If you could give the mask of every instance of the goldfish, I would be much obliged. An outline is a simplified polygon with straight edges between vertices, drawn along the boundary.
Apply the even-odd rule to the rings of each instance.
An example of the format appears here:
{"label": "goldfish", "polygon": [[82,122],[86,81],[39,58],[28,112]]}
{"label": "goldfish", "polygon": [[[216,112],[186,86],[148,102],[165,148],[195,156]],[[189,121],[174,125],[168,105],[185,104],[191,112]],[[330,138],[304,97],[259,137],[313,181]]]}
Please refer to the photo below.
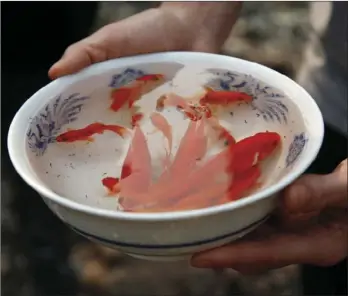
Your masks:
{"label": "goldfish", "polygon": [[[180,186],[180,189],[173,189],[167,196],[169,199],[174,194],[184,194],[189,190],[193,190],[202,184],[211,184],[212,175],[217,176],[220,174],[224,174],[233,179],[236,176],[243,176],[243,173],[247,174],[246,172],[254,173],[251,175],[256,177],[258,171],[253,167],[272,153],[278,145],[280,141],[280,134],[267,132],[265,133],[259,133],[251,137],[242,140],[233,145],[231,145],[226,148],[206,161],[201,167],[197,168],[190,174],[188,169],[183,166],[189,175],[185,180],[180,180],[176,186]],[[237,185],[231,189],[235,190],[230,193],[231,196],[237,196],[241,191]],[[241,178],[237,179],[233,182],[237,184]],[[172,176],[178,180],[179,177]],[[246,180],[244,184],[249,184]],[[254,179],[250,177],[252,181]],[[244,179],[248,180],[246,177]]]}
{"label": "goldfish", "polygon": [[[147,191],[126,193],[123,205],[126,211],[148,212],[187,210],[205,207],[232,201],[240,198],[255,187],[261,174],[258,164],[273,152],[280,142],[280,136],[276,133],[269,132],[259,133],[240,141],[233,145],[226,146],[222,151],[206,160],[201,166],[197,166],[196,160],[206,153],[205,140],[201,138],[204,134],[204,121],[209,119],[204,119],[203,123],[191,121],[187,130],[181,141],[180,145],[171,167],[161,175],[157,182],[149,186]],[[216,178],[221,179],[223,176],[223,181],[216,182]]]}
{"label": "goldfish", "polygon": [[119,178],[110,177],[106,177],[102,179],[102,183],[108,190],[110,194],[113,194],[118,193],[116,189],[116,186],[119,182]]}
{"label": "goldfish", "polygon": [[212,199],[223,196],[231,185],[230,180],[223,182],[215,182],[215,184],[209,184],[206,186],[203,185],[198,187],[198,190],[179,199],[176,203],[172,205],[172,211],[177,211],[194,209],[208,207],[212,205]]}
{"label": "goldfish", "polygon": [[158,111],[162,111],[165,106],[171,106],[175,107],[180,111],[184,113],[186,117],[190,118],[190,119],[195,121],[199,119],[198,118],[197,115],[195,111],[185,99],[180,96],[179,96],[175,94],[171,93],[166,95],[162,95],[157,101],[156,106],[156,110]]}
{"label": "goldfish", "polygon": [[195,111],[201,114],[202,114],[201,117],[204,115],[206,118],[210,118],[212,117],[212,113],[211,109],[207,106],[203,105],[198,105],[200,106],[195,106],[193,107]]}
{"label": "goldfish", "polygon": [[137,113],[133,115],[132,114],[131,123],[131,124],[133,128],[137,125],[139,121],[143,119],[144,115],[143,113]]}
{"label": "goldfish", "polygon": [[219,133],[219,137],[220,141],[222,139],[224,140],[226,145],[232,145],[236,143],[236,141],[234,137],[232,136],[230,132],[225,129],[225,128],[221,126],[220,135]]}
{"label": "goldfish", "polygon": [[169,165],[172,148],[172,128],[164,116],[159,113],[155,112],[153,112],[150,118],[152,122],[152,123],[157,129],[161,131],[163,135],[167,138],[168,144],[168,150],[166,154],[166,158],[164,163],[166,167]]}
{"label": "goldfish", "polygon": [[110,109],[116,112],[120,109],[128,102],[128,108],[132,108],[135,102],[141,98],[141,96],[157,87],[159,83],[163,83],[165,79],[164,75],[160,74],[149,74],[140,77],[128,85],[117,89],[114,89],[111,94],[112,102]]}
{"label": "goldfish", "polygon": [[261,176],[261,172],[258,166],[254,166],[240,174],[235,176],[233,179],[229,179],[223,182],[208,183],[208,184],[196,187],[196,191],[184,195],[178,198],[174,201],[170,200],[166,200],[162,202],[154,203],[147,206],[140,205],[135,208],[135,212],[152,212],[175,211],[192,210],[235,201],[241,198],[247,192],[255,187],[260,176]]}
{"label": "goldfish", "polygon": [[261,175],[261,171],[258,165],[255,166],[251,167],[247,170],[239,174],[235,174],[233,182],[228,191],[221,197],[217,199],[217,203],[219,204],[237,200],[241,198],[247,191],[253,188],[257,185],[257,182]]}
{"label": "goldfish", "polygon": [[132,172],[131,165],[129,162],[130,161],[125,161],[124,165],[122,166],[121,179],[127,178],[127,177],[131,175]]}
{"label": "goldfish", "polygon": [[[205,149],[207,147],[205,143],[207,140],[204,134],[204,122],[197,122],[191,121],[187,130],[183,138],[180,143],[177,153],[170,167],[161,174],[156,183],[153,184],[149,187],[147,192],[122,191],[122,186],[121,189],[121,196],[125,197],[122,206],[128,210],[133,209],[129,206],[132,204],[139,204],[144,205],[151,204],[155,202],[168,200],[182,194],[183,189],[181,186],[190,172],[196,165],[197,158],[201,158],[206,153]],[[123,181],[120,181],[121,187]]]}
{"label": "goldfish", "polygon": [[235,172],[242,172],[248,169],[257,164],[274,152],[281,142],[281,138],[279,134],[274,132],[262,132],[254,135],[250,137],[245,138],[237,142],[233,147],[233,160],[229,166],[229,170]]}
{"label": "goldfish", "polygon": [[170,169],[171,173],[171,177],[175,178],[178,174],[182,174],[184,171],[187,175],[191,172],[195,165],[197,160],[203,158],[206,152],[207,146],[207,138],[205,135],[205,120],[199,120],[201,121],[193,122],[191,121],[185,134],[181,141],[177,152]]}
{"label": "goldfish", "polygon": [[141,86],[139,85],[140,86],[128,87],[124,87],[113,90],[111,95],[112,101],[110,108],[112,111],[116,112],[122,108],[126,103],[128,103],[128,107],[132,107],[133,103],[140,98],[142,93]]}
{"label": "goldfish", "polygon": [[139,100],[141,96],[153,90],[161,84],[165,82],[165,76],[161,74],[147,74],[136,79],[131,85],[135,88],[139,87],[141,91],[141,94],[139,97],[135,96],[129,101],[129,108],[132,108],[133,104],[138,100]]}
{"label": "goldfish", "polygon": [[163,95],[159,97],[156,102],[156,110],[158,111],[162,111],[164,109],[165,105],[165,101],[167,100],[167,96],[165,95]]}
{"label": "goldfish", "polygon": [[[281,143],[280,135],[274,132],[262,132],[236,142],[231,133],[219,123],[218,119],[212,114],[209,104],[212,99],[214,105],[224,105],[241,100],[235,92],[224,92],[229,94],[234,93],[235,97],[231,96],[226,99],[220,97],[225,93],[211,90],[200,101],[205,98],[201,104],[194,103],[174,94],[162,96],[157,100],[156,110],[161,111],[166,106],[174,106],[191,119],[172,161],[171,156],[173,143],[172,134],[172,127],[161,113],[155,112],[151,114],[150,119],[155,128],[161,132],[168,142],[168,146],[163,164],[163,170],[157,180],[152,180],[152,168],[151,157],[145,135],[137,123],[143,117],[143,113],[135,113],[132,117],[132,124],[134,128],[133,136],[119,177],[108,177],[103,179],[102,183],[109,191],[120,195],[120,203],[125,211],[144,212],[174,211],[195,209],[237,200],[255,188],[261,175],[259,164],[273,153]],[[208,144],[207,131],[213,131],[218,140],[224,140],[227,145],[218,153],[206,159]],[[162,78],[149,77],[145,76],[134,84],[140,86],[152,81],[157,81]],[[218,99],[214,97],[218,93]]]}
{"label": "goldfish", "polygon": [[178,110],[183,113],[184,113],[185,117],[190,119],[192,121],[196,121],[200,119],[199,115],[196,113],[194,109],[190,106],[186,109],[185,107],[185,109],[180,106],[177,106],[177,110]]}
{"label": "goldfish", "polygon": [[146,82],[151,81],[161,81],[164,77],[164,75],[160,74],[147,74],[145,75],[144,75],[140,77],[136,78],[136,81]]}
{"label": "goldfish", "polygon": [[250,102],[254,99],[253,98],[252,96],[242,92],[232,91],[216,91],[206,87],[206,94],[199,100],[200,104],[204,105],[208,104],[225,106],[232,103],[239,102]]}
{"label": "goldfish", "polygon": [[89,125],[82,129],[70,130],[57,136],[56,139],[57,142],[64,142],[87,141],[93,141],[92,135],[97,133],[98,134],[103,134],[105,130],[106,131],[110,131],[115,133],[122,137],[124,137],[128,130],[124,127],[116,125],[107,125],[97,122]]}
{"label": "goldfish", "polygon": [[214,117],[210,117],[209,120],[209,124],[211,125],[213,130],[218,133],[218,140],[224,140],[224,141],[226,145],[232,145],[236,143],[236,141],[235,139],[229,131],[220,124],[218,120]]}
{"label": "goldfish", "polygon": [[188,107],[188,103],[185,99],[180,96],[173,93],[168,93],[170,94],[160,96],[156,104],[156,110],[158,111],[162,111],[165,106],[169,106],[180,107],[183,109],[187,109]]}
{"label": "goldfish", "polygon": [[[127,175],[129,172],[130,174],[119,182],[121,196],[123,197],[124,195],[129,196],[135,195],[140,192],[147,192],[151,183],[152,177],[152,173],[151,156],[147,145],[146,138],[142,130],[139,126],[136,126],[134,132],[133,138],[129,148],[127,154],[124,164],[125,165],[130,167],[126,169],[122,168],[122,174]],[[126,203],[121,206],[128,206],[126,202],[132,202],[132,199],[124,199]]]}

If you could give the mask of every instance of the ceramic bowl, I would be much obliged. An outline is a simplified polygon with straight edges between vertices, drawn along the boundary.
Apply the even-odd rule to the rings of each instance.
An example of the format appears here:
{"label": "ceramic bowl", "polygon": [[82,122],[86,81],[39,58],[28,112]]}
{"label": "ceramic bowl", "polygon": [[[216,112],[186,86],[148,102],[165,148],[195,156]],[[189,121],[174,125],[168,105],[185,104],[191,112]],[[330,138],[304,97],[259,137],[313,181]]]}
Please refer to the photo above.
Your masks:
{"label": "ceramic bowl", "polygon": [[[278,192],[291,183],[304,172],[316,157],[323,139],[323,119],[315,102],[305,90],[289,78],[262,65],[227,56],[189,52],[167,52],[116,59],[93,65],[76,74],[58,79],[41,89],[25,102],[13,119],[8,136],[8,149],[14,167],[27,184],[37,191],[51,210],[73,230],[90,239],[136,257],[152,260],[175,260],[191,256],[195,252],[223,245],[243,236],[265,221],[274,208]],[[108,197],[101,183],[102,176],[119,174],[129,143],[111,132],[95,136],[94,142],[58,143],[54,140],[58,134],[68,129],[81,128],[93,122],[99,122],[129,126],[129,113],[121,111],[116,113],[109,110],[111,90],[122,86],[145,74],[163,73],[167,81],[148,93],[138,102],[144,113],[154,110],[157,98],[164,93],[173,92],[183,96],[191,96],[206,86],[216,89],[243,91],[253,96],[253,102],[226,108],[221,114],[220,121],[238,140],[257,132],[269,130],[277,132],[282,136],[282,148],[278,155],[268,164],[261,188],[246,198],[230,203],[197,210],[161,213],[135,213],[123,212],[118,209],[117,199]],[[162,142],[155,134],[149,144],[151,152],[154,158],[163,151]],[[176,127],[179,140],[182,129],[179,123]],[[151,132],[145,119],[142,124],[146,131]],[[175,122],[177,114],[171,118],[167,117]]]}

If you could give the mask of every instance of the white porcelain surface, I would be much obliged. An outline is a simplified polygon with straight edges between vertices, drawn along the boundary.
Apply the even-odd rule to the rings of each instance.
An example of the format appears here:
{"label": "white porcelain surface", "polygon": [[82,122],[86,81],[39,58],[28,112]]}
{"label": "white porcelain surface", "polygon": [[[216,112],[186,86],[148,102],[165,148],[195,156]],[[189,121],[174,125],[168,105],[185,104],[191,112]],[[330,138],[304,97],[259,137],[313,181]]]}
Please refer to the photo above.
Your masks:
{"label": "white porcelain surface", "polygon": [[[151,259],[165,260],[224,244],[250,231],[269,214],[274,205],[274,195],[304,172],[317,155],[323,136],[323,122],[319,109],[307,92],[290,79],[264,66],[231,57],[201,53],[172,52],[117,59],[94,65],[77,74],[56,80],[40,90],[25,103],[16,115],[11,125],[8,138],[9,153],[14,166],[23,179],[40,194],[48,205],[60,218],[79,232],[138,257],[147,256]],[[266,173],[262,188],[250,196],[236,202],[209,208],[182,212],[154,214],[125,213],[118,210],[117,199],[108,197],[100,181],[105,175],[118,176],[129,142],[112,133],[95,136],[95,141],[90,143],[55,143],[55,136],[69,128],[81,128],[93,122],[129,126],[129,111],[114,113],[108,109],[111,89],[122,85],[144,73],[162,73],[169,81],[143,96],[138,105],[143,113],[150,114],[155,108],[156,101],[161,94],[172,92],[185,96],[196,95],[205,84],[215,89],[238,89],[254,96],[253,103],[233,107],[220,114],[220,121],[238,140],[264,130],[279,132],[282,136],[282,150],[264,169]],[[148,137],[152,157],[157,161],[164,152],[163,145],[164,140],[159,133],[153,133],[153,127],[146,118],[141,125]],[[164,112],[170,122],[174,123],[174,150],[185,130],[188,121],[179,120],[180,113],[167,108]]]}

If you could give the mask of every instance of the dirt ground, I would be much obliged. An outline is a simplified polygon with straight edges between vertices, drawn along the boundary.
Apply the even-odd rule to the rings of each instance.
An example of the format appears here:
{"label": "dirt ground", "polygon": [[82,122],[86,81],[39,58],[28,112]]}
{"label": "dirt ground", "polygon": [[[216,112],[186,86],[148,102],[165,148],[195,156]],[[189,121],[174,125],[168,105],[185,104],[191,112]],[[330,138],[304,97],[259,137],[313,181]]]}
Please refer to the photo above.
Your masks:
{"label": "dirt ground", "polygon": [[[300,295],[299,278],[299,267],[291,266],[256,276],[243,276],[230,269],[219,271],[194,269],[185,263],[158,263],[142,261],[127,257],[115,251],[94,244],[65,229],[70,239],[70,249],[69,264],[76,274],[81,287],[81,292],[70,296],[177,296],[228,296],[232,295],[257,296],[271,296]],[[224,47],[224,54],[240,57],[267,65],[291,77],[295,74],[301,59],[301,55],[308,33],[307,12],[307,3],[277,2],[247,2],[242,12],[242,16]],[[26,259],[20,252],[16,252],[16,240],[8,239],[10,232],[14,236],[22,230],[16,228],[16,223],[12,220],[8,205],[11,201],[11,193],[16,185],[12,182],[10,177],[5,178],[6,172],[3,172],[2,177],[2,243],[1,263],[2,283],[2,296],[37,296],[31,287],[32,275],[26,271]],[[95,25],[95,29],[113,20],[120,19],[147,8],[153,4],[145,2],[101,2]],[[53,285],[55,279],[50,279]]]}

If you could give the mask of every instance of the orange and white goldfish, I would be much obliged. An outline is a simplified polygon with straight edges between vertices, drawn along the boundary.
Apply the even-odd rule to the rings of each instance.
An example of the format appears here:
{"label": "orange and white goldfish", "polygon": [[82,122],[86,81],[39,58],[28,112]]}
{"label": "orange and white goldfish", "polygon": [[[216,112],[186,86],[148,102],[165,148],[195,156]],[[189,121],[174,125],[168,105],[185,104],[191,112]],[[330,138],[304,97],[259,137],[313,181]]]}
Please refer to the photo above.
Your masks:
{"label": "orange and white goldfish", "polygon": [[92,135],[97,134],[102,134],[106,131],[110,131],[115,133],[122,137],[124,137],[128,132],[128,130],[124,127],[116,125],[108,125],[97,122],[89,125],[84,128],[80,129],[73,130],[69,130],[57,136],[56,139],[57,142],[64,142],[87,141],[93,141]]}
{"label": "orange and white goldfish", "polygon": [[251,102],[254,98],[250,95],[242,92],[232,91],[216,91],[206,87],[206,93],[200,100],[200,104],[204,105],[208,104],[215,105],[219,105],[224,106],[228,105],[232,103],[241,102]]}
{"label": "orange and white goldfish", "polygon": [[142,113],[134,113],[136,114],[132,115],[131,122],[132,127],[134,128],[138,123],[140,121],[144,118],[144,114]]}
{"label": "orange and white goldfish", "polygon": [[141,86],[139,85],[140,86],[130,87],[124,87],[113,90],[111,95],[112,101],[110,108],[112,111],[116,112],[119,110],[128,103],[128,107],[132,106],[134,102],[140,98],[142,94]]}
{"label": "orange and white goldfish", "polygon": [[249,137],[243,139],[237,142],[233,147],[232,153],[233,155],[233,160],[229,166],[229,170],[236,173],[245,171],[254,166],[266,158],[274,152],[277,147],[281,144],[281,138],[279,134],[274,132],[262,132]]}
{"label": "orange and white goldfish", "polygon": [[159,113],[155,112],[153,112],[150,118],[152,122],[152,123],[156,128],[157,129],[162,132],[162,133],[166,138],[168,142],[168,149],[166,154],[166,158],[164,162],[164,166],[169,167],[172,148],[172,140],[173,142],[172,135],[172,128],[165,117]]}
{"label": "orange and white goldfish", "polygon": [[165,76],[161,74],[150,74],[142,76],[136,79],[128,85],[120,88],[114,89],[111,94],[112,102],[110,109],[116,112],[128,103],[128,108],[132,108],[135,102],[141,98],[141,96],[157,87],[157,86],[165,81]]}
{"label": "orange and white goldfish", "polygon": [[156,110],[158,111],[162,111],[165,106],[170,106],[175,107],[179,110],[185,114],[185,116],[194,121],[198,120],[197,114],[196,113],[194,109],[190,106],[189,102],[180,96],[179,96],[175,94],[171,93],[166,95],[162,95],[157,101],[156,106]]}
{"label": "orange and white goldfish", "polygon": [[106,177],[102,179],[102,182],[103,186],[107,188],[109,192],[110,195],[118,193],[117,190],[117,186],[119,182],[119,178],[110,177]]}
{"label": "orange and white goldfish", "polygon": [[217,204],[219,204],[234,201],[240,199],[245,193],[245,192],[249,191],[259,184],[257,182],[261,175],[260,167],[256,165],[239,174],[235,174],[233,182],[228,191],[219,198],[217,200]]}
{"label": "orange and white goldfish", "polygon": [[164,79],[164,75],[162,74],[146,74],[142,76],[135,79],[136,81],[145,82],[158,82],[163,80]]}

